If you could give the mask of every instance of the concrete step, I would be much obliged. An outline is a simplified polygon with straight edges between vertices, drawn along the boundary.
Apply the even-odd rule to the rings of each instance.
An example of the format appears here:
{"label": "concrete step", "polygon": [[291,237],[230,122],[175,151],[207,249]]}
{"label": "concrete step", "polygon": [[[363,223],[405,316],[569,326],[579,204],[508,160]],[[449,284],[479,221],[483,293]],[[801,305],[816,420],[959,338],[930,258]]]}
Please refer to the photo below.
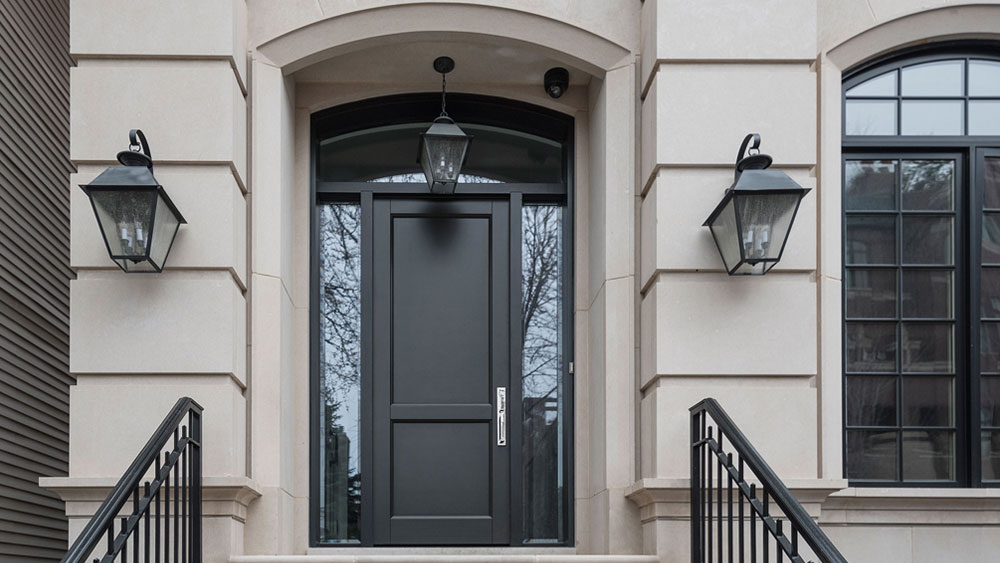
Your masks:
{"label": "concrete step", "polygon": [[409,550],[395,549],[383,552],[374,547],[370,552],[363,552],[300,555],[248,556],[235,556],[230,558],[230,563],[659,563],[659,557],[648,555],[584,555],[569,553],[529,553],[519,552],[516,548],[506,552],[495,550],[484,552],[465,550],[448,551],[440,550],[435,553],[415,549]]}

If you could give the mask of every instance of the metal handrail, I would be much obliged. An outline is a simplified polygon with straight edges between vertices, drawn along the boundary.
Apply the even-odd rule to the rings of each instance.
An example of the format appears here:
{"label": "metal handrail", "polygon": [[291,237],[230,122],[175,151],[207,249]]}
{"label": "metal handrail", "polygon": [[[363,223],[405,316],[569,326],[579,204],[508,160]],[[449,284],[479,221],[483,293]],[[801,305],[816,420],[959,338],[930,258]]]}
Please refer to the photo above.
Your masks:
{"label": "metal handrail", "polygon": [[[145,516],[146,529],[144,550],[148,560],[150,551],[149,528],[149,508],[155,503],[156,510],[157,554],[160,548],[159,544],[160,498],[165,497],[164,529],[169,532],[170,479],[172,468],[181,467],[186,482],[190,463],[190,495],[184,495],[190,502],[190,506],[184,505],[185,518],[190,518],[190,540],[188,551],[191,563],[201,563],[201,472],[202,406],[189,397],[181,397],[175,404],[121,477],[92,518],[62,559],[62,563],[85,563],[104,538],[108,541],[108,553],[100,561],[110,561],[124,548],[127,556],[128,539],[131,534],[138,531],[141,518]],[[175,475],[174,499],[176,524],[178,515],[176,509],[182,477]],[[126,517],[120,516],[121,510],[131,498],[133,502],[132,513]],[[154,480],[143,483],[143,479],[150,468],[154,468]],[[172,436],[174,443],[161,462],[161,455]],[[116,535],[114,530],[116,517],[121,519],[121,531]],[[133,538],[133,547],[138,554],[139,538]],[[169,549],[169,541],[165,541],[165,549]],[[184,425],[186,419],[191,433]]]}
{"label": "metal handrail", "polygon": [[[711,559],[712,497],[713,482],[711,463],[702,466],[703,451],[707,448],[709,463],[713,454],[719,466],[718,482],[719,490],[718,537],[720,562],[722,557],[722,469],[729,484],[729,554],[732,561],[732,484],[737,483],[738,494],[750,505],[751,525],[755,524],[755,515],[759,515],[763,529],[775,539],[778,548],[786,553],[792,561],[803,561],[798,554],[798,536],[802,538],[823,563],[846,563],[846,559],[806,511],[739,428],[715,399],[706,398],[691,407],[691,519],[692,563],[702,563]],[[790,524],[791,541],[783,529],[782,521],[770,515],[769,500],[776,504]],[[762,499],[757,498],[757,485],[748,483],[744,475],[744,466],[748,467],[761,485]],[[739,506],[739,538],[741,554],[743,547],[743,499]],[[703,498],[707,490],[708,525],[707,543],[703,521]],[[732,453],[727,454],[722,450],[725,439],[738,456],[738,465],[733,464]],[[714,437],[705,415],[710,416],[718,430],[718,441]],[[751,530],[751,556],[756,561],[755,539]],[[707,489],[703,488],[703,478],[707,468]]]}

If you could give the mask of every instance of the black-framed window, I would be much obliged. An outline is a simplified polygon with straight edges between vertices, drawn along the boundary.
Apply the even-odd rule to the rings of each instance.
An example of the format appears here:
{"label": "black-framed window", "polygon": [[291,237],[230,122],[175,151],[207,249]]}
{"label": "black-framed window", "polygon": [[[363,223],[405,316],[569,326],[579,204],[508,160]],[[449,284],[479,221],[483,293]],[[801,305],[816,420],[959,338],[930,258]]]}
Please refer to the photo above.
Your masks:
{"label": "black-framed window", "polygon": [[1000,253],[992,254],[994,236],[1000,242],[1000,92],[1000,47],[987,44],[956,43],[892,55],[847,75],[843,85],[843,332],[845,476],[855,485],[983,486],[1000,479],[1000,371]]}
{"label": "black-framed window", "polygon": [[[373,545],[372,497],[371,366],[370,290],[373,201],[398,197],[431,197],[416,159],[418,135],[430,125],[425,120],[439,111],[439,94],[384,97],[315,113],[312,119],[313,182],[312,257],[310,544],[314,546]],[[520,316],[520,362],[513,367],[510,412],[521,432],[512,433],[511,510],[511,545],[573,545],[573,386],[568,367],[572,352],[572,208],[572,118],[533,106],[490,97],[453,94],[449,96],[449,111],[474,142],[453,198],[502,198],[511,202],[512,276],[519,276]]]}

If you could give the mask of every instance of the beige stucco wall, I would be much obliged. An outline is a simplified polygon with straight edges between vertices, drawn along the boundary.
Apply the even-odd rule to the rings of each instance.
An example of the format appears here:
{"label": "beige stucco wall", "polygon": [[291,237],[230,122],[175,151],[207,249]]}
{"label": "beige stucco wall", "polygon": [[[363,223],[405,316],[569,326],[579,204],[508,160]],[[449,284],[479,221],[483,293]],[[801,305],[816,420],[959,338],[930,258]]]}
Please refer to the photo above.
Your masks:
{"label": "beige stucco wall", "polygon": [[[768,2],[653,0],[336,1],[296,0],[137,1],[79,0],[72,3],[72,158],[78,167],[71,189],[72,217],[71,369],[79,381],[71,396],[70,478],[49,483],[66,497],[75,535],[95,506],[94,491],[118,476],[177,396],[188,393],[205,405],[207,495],[215,495],[209,561],[226,561],[231,555],[330,554],[308,547],[309,115],[329,106],[386,94],[436,90],[438,82],[425,68],[437,53],[453,54],[458,63],[448,91],[494,94],[550,107],[575,117],[576,530],[577,553],[648,553],[675,562],[687,559],[688,407],[705,396],[717,397],[852,561],[937,561],[946,548],[981,561],[1000,541],[1000,498],[983,491],[847,490],[841,474],[840,87],[842,72],[876,55],[927,40],[963,37],[997,38],[1000,5],[922,0],[772,0]],[[131,127],[142,128],[151,142],[157,175],[186,217],[163,275],[125,276],[108,260],[86,199],[75,184],[87,182],[112,161]],[[762,149],[811,192],[804,201],[781,263],[764,278],[729,278],[702,223],[730,182],[735,149],[748,131],[762,134]],[[560,101],[548,98],[540,87],[543,70],[560,64],[571,69],[572,87]]]}

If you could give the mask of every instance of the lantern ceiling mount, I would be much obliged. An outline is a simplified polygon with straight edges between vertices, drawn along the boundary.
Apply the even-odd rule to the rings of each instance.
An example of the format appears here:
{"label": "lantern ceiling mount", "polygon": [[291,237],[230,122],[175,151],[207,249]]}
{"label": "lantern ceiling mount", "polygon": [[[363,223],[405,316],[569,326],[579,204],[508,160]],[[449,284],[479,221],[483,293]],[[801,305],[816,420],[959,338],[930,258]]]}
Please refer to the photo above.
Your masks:
{"label": "lantern ceiling mount", "polygon": [[703,225],[709,227],[728,275],[761,275],[767,273],[781,258],[793,222],[801,200],[809,190],[798,184],[782,171],[769,169],[774,159],[759,151],[760,135],[752,132],[744,138],[737,155],[733,183]]}
{"label": "lantern ceiling mount", "polygon": [[118,152],[117,159],[122,165],[109,167],[90,183],[80,186],[89,198],[100,228],[109,256],[124,272],[161,272],[179,227],[186,221],[153,175],[153,162],[147,141],[141,130],[134,129],[129,132],[129,150]]}
{"label": "lantern ceiling mount", "polygon": [[437,194],[453,194],[458,183],[461,169],[464,164],[472,137],[464,132],[446,112],[446,75],[454,69],[455,63],[450,57],[441,56],[435,59],[433,63],[434,70],[442,75],[441,113],[433,122],[431,126],[425,133],[421,134],[418,155],[418,162],[423,170],[431,192]]}

